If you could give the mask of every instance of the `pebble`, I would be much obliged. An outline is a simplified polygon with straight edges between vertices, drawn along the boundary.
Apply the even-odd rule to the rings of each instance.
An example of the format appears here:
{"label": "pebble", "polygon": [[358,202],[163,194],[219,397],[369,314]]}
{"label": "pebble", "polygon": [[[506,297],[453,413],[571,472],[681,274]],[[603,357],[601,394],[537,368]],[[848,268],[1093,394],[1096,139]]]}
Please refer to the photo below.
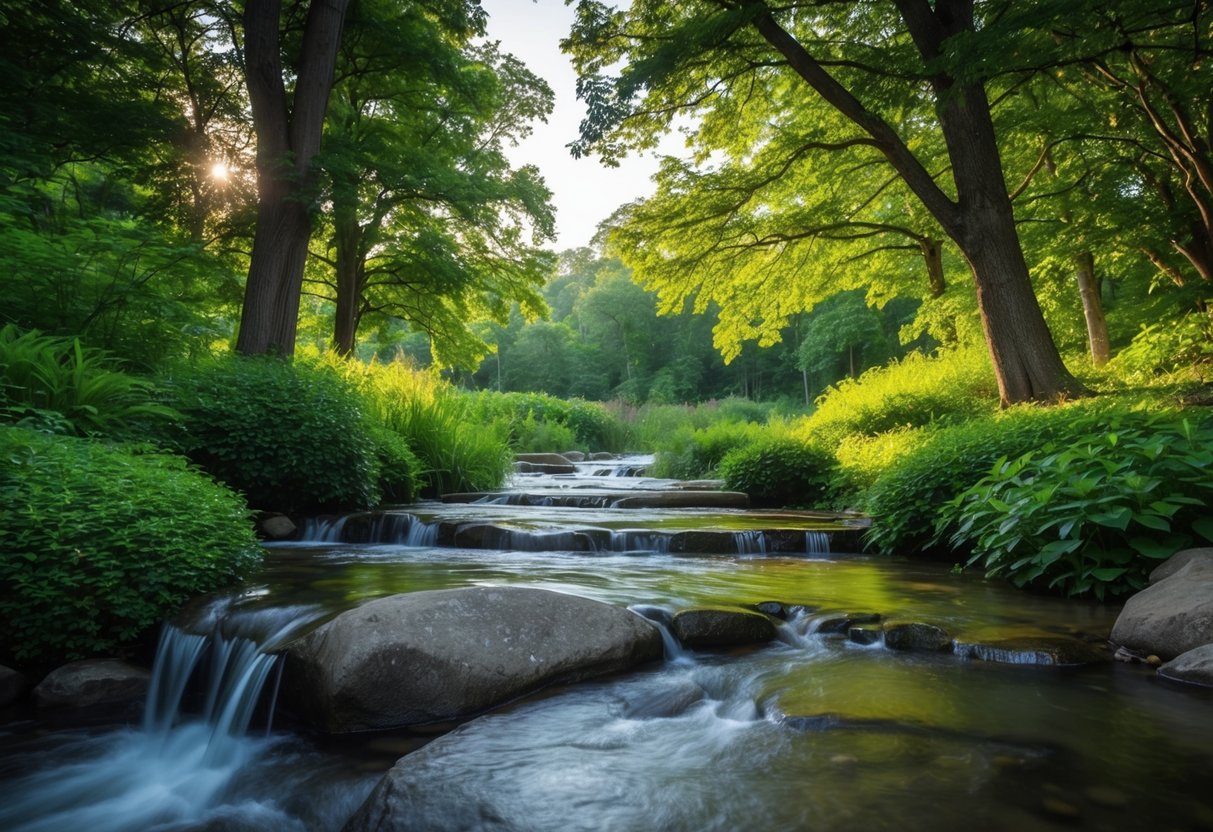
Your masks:
{"label": "pebble", "polygon": [[1159,667],[1163,663],[1161,657],[1152,654],[1146,657],[1146,663],[1152,667]]}
{"label": "pebble", "polygon": [[1080,817],[1080,812],[1078,808],[1069,802],[1053,797],[1045,797],[1041,805],[1045,812],[1053,816],[1064,819],[1075,820]]}

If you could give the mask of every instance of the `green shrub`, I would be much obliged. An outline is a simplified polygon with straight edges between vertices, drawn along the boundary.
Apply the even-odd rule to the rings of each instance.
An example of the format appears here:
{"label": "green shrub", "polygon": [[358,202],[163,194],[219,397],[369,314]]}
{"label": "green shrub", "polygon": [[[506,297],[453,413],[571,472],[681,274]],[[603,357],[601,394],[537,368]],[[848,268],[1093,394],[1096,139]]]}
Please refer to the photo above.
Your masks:
{"label": "green shrub", "polygon": [[576,448],[578,444],[576,436],[571,428],[559,422],[537,421],[529,414],[524,420],[507,424],[504,427],[511,432],[511,447],[518,452],[560,452]]}
{"label": "green shrub", "polygon": [[1213,542],[1213,520],[1208,513],[1213,501],[1213,421],[1194,423],[1175,414],[1121,413],[1077,420],[1064,440],[997,465],[995,470],[948,504],[939,522],[942,528],[954,528],[953,542],[974,547],[969,564],[982,563],[988,576],[1007,577],[1018,586],[1048,587],[1072,595],[1117,596],[1141,589],[1158,561],[1199,539]]}
{"label": "green shrub", "polygon": [[269,358],[238,357],[179,367],[161,381],[170,404],[182,413],[184,437],[177,438],[181,450],[212,475],[245,494],[256,509],[305,512],[369,507],[378,501],[376,448],[368,433],[358,392],[331,368]]}
{"label": "green shrub", "polygon": [[985,348],[967,347],[940,352],[931,358],[915,352],[899,362],[867,371],[857,379],[844,380],[821,397],[814,412],[797,429],[803,437],[828,447],[835,447],[851,435],[873,436],[891,430],[937,424],[956,424],[966,419],[996,413],[999,400],[996,382]]}
{"label": "green shrub", "polygon": [[1000,458],[1018,456],[1069,433],[1074,420],[1085,414],[1109,412],[1119,406],[1115,402],[1087,401],[1048,408],[1023,406],[959,425],[914,431],[909,435],[914,448],[894,459],[863,494],[863,507],[874,519],[865,541],[869,547],[886,554],[915,555],[931,549],[955,529],[936,525],[941,507],[980,480]]}
{"label": "green shrub", "polygon": [[415,501],[424,478],[424,468],[404,437],[384,427],[372,425],[369,431],[377,463],[377,484],[379,497],[384,502],[403,504]]}
{"label": "green shrub", "polygon": [[677,431],[659,446],[655,463],[652,470],[653,476],[686,479],[693,479],[715,476],[719,465],[729,452],[757,441],[764,435],[763,426],[747,422],[721,422],[708,427],[694,430],[685,427]]}
{"label": "green shrub", "polygon": [[1130,345],[1120,352],[1109,365],[1111,370],[1132,381],[1148,383],[1160,377],[1180,378],[1194,374],[1207,377],[1213,364],[1213,317],[1206,313],[1191,312],[1177,320],[1143,326]]}
{"label": "green shrub", "polygon": [[0,632],[0,643],[19,662],[47,663],[108,653],[135,639],[191,596],[212,591],[248,573],[260,560],[248,510],[240,497],[187,465],[183,458],[161,454],[141,453],[93,440],[50,436],[19,428],[0,427]]}
{"label": "green shrub", "polygon": [[143,421],[170,418],[177,415],[170,409],[153,402],[154,388],[149,381],[121,372],[103,351],[83,347],[79,340],[46,336],[37,331],[22,332],[10,324],[0,329],[0,422],[14,423],[46,432],[82,435],[102,435],[119,438],[133,438]]}
{"label": "green shrub", "polygon": [[819,506],[826,501],[835,461],[828,451],[789,437],[767,439],[730,451],[719,465],[719,472],[728,489],[748,493],[754,506],[764,507],[785,506]]}

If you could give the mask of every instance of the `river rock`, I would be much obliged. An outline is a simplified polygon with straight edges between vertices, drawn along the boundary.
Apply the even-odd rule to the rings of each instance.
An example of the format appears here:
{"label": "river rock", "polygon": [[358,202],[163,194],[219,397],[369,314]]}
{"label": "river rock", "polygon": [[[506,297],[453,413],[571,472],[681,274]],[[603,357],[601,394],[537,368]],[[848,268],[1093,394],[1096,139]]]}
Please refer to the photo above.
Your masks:
{"label": "river rock", "polygon": [[10,705],[19,698],[25,689],[27,683],[23,674],[6,666],[0,665],[0,707]]}
{"label": "river rock", "polygon": [[1151,586],[1173,575],[1194,561],[1201,563],[1203,568],[1213,567],[1213,546],[1204,548],[1194,548],[1179,551],[1162,563],[1151,572],[1149,579]]}
{"label": "river rock", "polygon": [[516,473],[527,474],[573,474],[576,470],[575,466],[571,463],[566,462],[562,463],[535,463],[523,461],[516,461],[513,466]]}
{"label": "river rock", "polygon": [[589,459],[592,461],[604,461],[613,460],[617,458],[615,454],[608,452],[594,452],[589,455]]}
{"label": "river rock", "polygon": [[682,610],[673,617],[671,628],[673,635],[686,647],[696,649],[733,646],[768,642],[776,637],[776,629],[770,619],[758,613],[732,610],[704,609]]}
{"label": "river rock", "polygon": [[264,537],[271,540],[278,540],[288,538],[294,534],[297,527],[288,516],[281,514],[272,514],[261,518],[257,525],[259,530]]}
{"label": "river rock", "polygon": [[882,640],[883,632],[879,626],[868,626],[854,626],[849,629],[847,635],[849,641],[865,646],[876,644]]}
{"label": "river rock", "polygon": [[827,635],[848,633],[853,626],[865,624],[874,624],[880,621],[882,616],[878,613],[864,612],[850,613],[828,616],[819,620],[815,632]]}
{"label": "river rock", "polygon": [[935,625],[919,622],[897,622],[886,624],[884,631],[884,641],[886,646],[894,650],[935,652],[952,651],[952,636],[945,630]]}
{"label": "river rock", "polygon": [[146,695],[150,682],[150,674],[147,670],[116,659],[88,659],[70,663],[53,670],[33,691],[34,702],[40,707],[49,708],[55,707],[76,708],[102,704],[112,704],[131,701]]}
{"label": "river rock", "polygon": [[1191,556],[1180,568],[1128,599],[1112,630],[1111,641],[1142,654],[1155,654],[1165,659],[1171,659],[1197,647],[1213,642],[1213,558]]}
{"label": "river rock", "polygon": [[1058,636],[1028,636],[982,642],[953,642],[954,653],[962,658],[1018,665],[1069,666],[1110,661],[1110,654],[1100,647],[1077,639]]}
{"label": "river rock", "polygon": [[558,453],[520,453],[515,455],[515,462],[531,467],[531,472],[540,473],[576,473],[576,467],[569,459]]}
{"label": "river rock", "polygon": [[1208,644],[1185,652],[1161,666],[1158,670],[1159,675],[1169,679],[1213,687],[1213,644]]}
{"label": "river rock", "polygon": [[533,588],[507,587],[426,591],[392,596],[372,601],[342,614],[285,647],[286,661],[283,688],[285,704],[316,726],[333,733],[401,727],[465,718],[556,682],[572,682],[620,670],[663,656],[661,633],[650,622],[622,608],[579,597]]}

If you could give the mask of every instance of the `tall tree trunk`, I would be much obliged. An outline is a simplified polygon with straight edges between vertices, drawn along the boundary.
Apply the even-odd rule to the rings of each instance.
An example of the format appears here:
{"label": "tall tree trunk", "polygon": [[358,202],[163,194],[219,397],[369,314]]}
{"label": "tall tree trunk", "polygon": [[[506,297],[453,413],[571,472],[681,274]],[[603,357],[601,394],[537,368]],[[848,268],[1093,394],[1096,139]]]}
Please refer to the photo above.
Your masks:
{"label": "tall tree trunk", "polygon": [[1088,336],[1089,346],[1093,364],[1098,367],[1103,366],[1110,358],[1110,344],[1107,324],[1100,294],[1099,283],[1096,277],[1093,252],[1087,250],[1074,256],[1076,278],[1082,303]]}
{"label": "tall tree trunk", "polygon": [[947,145],[958,196],[959,222],[949,230],[972,267],[983,328],[998,382],[1002,405],[1031,401],[1050,401],[1084,395],[1088,393],[1063,364],[1036,297],[1014,221],[986,93],[980,85],[968,84],[962,86],[943,83],[937,95],[937,110]]}
{"label": "tall tree trunk", "polygon": [[[973,270],[981,316],[1003,404],[1037,400],[1050,401],[1087,393],[1064,366],[1035,296],[1014,223],[986,95],[981,83],[960,83],[942,72],[931,77],[935,101],[949,155],[958,199],[954,201],[943,191],[893,127],[869,109],[831,75],[820,62],[766,12],[753,20],[759,33],[786,58],[790,67],[829,104],[869,135],[890,164],[961,249]],[[974,30],[973,0],[893,0],[927,68],[941,60],[945,40]]]}
{"label": "tall tree trunk", "polygon": [[291,355],[294,350],[303,277],[311,228],[312,160],[319,149],[344,16],[349,0],[312,0],[305,25],[293,97],[286,95],[279,36],[281,0],[247,0],[243,15],[245,72],[257,141],[258,213],[237,344],[239,353]]}
{"label": "tall tree trunk", "polygon": [[338,209],[334,211],[336,262],[336,305],[333,344],[336,351],[343,356],[350,356],[355,348],[357,331],[361,316],[363,292],[365,285],[365,260],[363,254],[363,231],[352,211]]}
{"label": "tall tree trunk", "polygon": [[918,240],[919,246],[927,266],[929,285],[931,297],[939,299],[947,290],[942,260],[942,241],[923,236]]}

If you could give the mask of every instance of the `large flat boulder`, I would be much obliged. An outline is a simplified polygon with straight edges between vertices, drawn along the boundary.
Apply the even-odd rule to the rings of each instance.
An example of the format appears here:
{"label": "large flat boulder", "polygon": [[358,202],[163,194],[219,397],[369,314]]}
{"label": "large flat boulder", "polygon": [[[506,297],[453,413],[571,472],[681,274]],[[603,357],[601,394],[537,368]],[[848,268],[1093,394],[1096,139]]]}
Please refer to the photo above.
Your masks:
{"label": "large flat boulder", "polygon": [[286,660],[283,693],[286,706],[322,730],[338,733],[426,724],[468,717],[554,683],[570,682],[621,670],[662,657],[662,637],[654,625],[628,610],[584,598],[533,588],[507,587],[416,592],[379,599],[342,614],[285,647]]}
{"label": "large flat boulder", "polygon": [[1197,647],[1213,643],[1213,558],[1191,557],[1179,568],[1128,599],[1113,628],[1111,641],[1143,655],[1156,655],[1164,659],[1170,659]]}
{"label": "large flat boulder", "polygon": [[64,665],[52,671],[33,690],[34,701],[41,708],[81,708],[96,705],[109,705],[134,701],[146,695],[150,682],[150,671],[116,659],[86,659]]}

